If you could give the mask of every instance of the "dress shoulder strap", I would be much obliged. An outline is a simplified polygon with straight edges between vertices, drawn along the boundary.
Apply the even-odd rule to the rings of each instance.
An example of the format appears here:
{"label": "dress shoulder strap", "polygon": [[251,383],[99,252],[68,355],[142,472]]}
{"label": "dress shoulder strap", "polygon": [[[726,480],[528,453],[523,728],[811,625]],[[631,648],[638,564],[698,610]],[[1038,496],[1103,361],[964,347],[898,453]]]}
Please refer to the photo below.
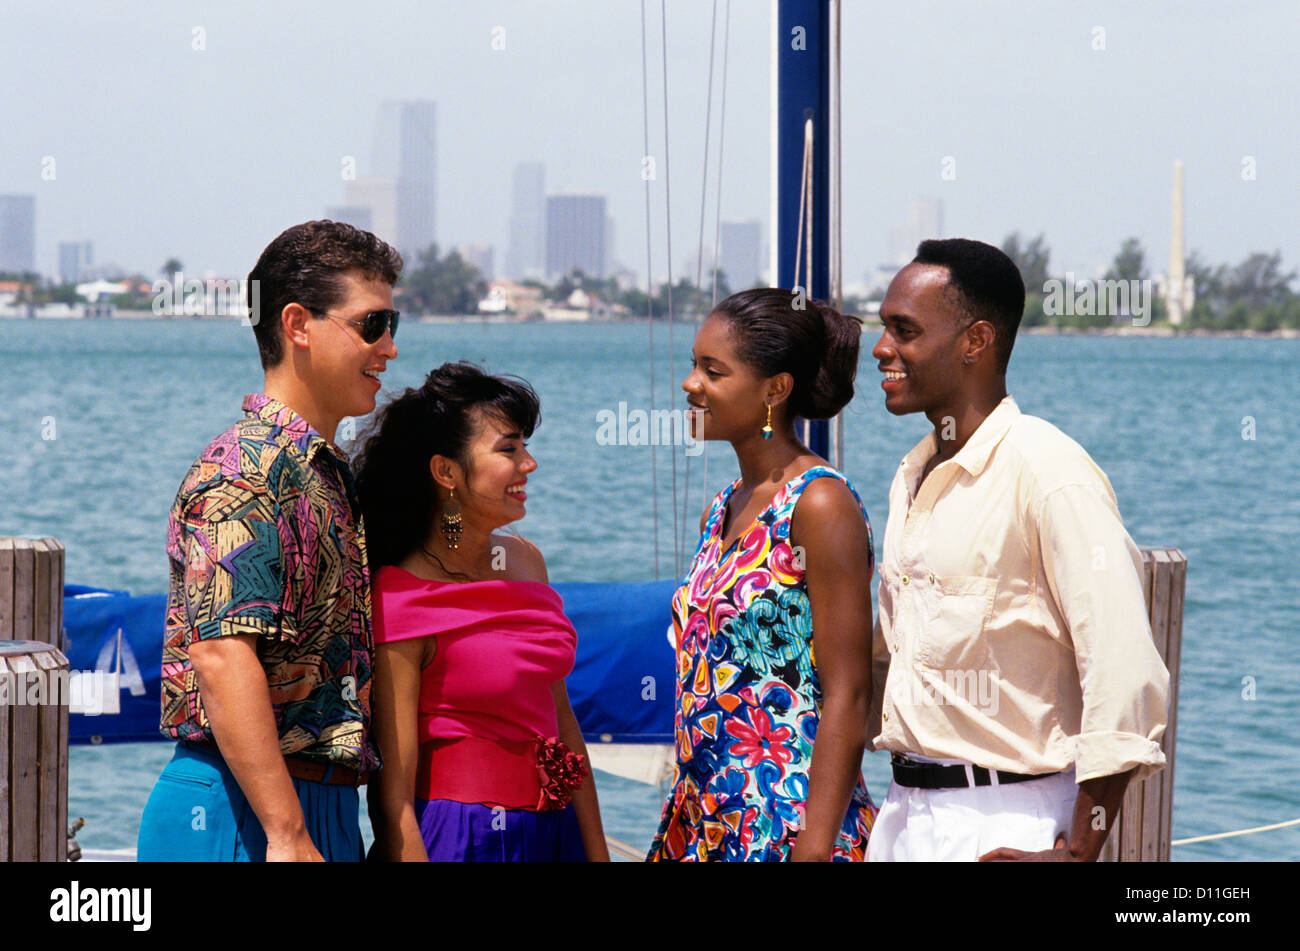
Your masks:
{"label": "dress shoulder strap", "polygon": [[800,496],[809,483],[818,478],[828,477],[837,479],[847,486],[857,501],[864,518],[870,527],[869,515],[858,492],[848,478],[840,471],[830,466],[814,466],[787,483],[779,493],[785,497],[774,500],[774,523],[786,523],[787,527],[784,534],[788,535],[788,523],[792,517],[795,506]]}

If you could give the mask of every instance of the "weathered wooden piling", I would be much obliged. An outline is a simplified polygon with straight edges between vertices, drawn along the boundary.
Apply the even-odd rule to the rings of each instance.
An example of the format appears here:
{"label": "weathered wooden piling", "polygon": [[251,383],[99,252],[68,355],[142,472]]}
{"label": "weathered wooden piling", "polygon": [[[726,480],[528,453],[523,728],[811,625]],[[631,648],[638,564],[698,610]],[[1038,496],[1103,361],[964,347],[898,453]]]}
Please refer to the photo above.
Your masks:
{"label": "weathered wooden piling", "polygon": [[65,861],[67,845],[68,704],[68,663],[63,653],[62,609],[64,578],[64,547],[54,538],[0,538],[0,827],[0,861]]}
{"label": "weathered wooden piling", "polygon": [[1113,825],[1100,857],[1100,861],[1168,861],[1170,857],[1178,696],[1187,560],[1177,548],[1143,548],[1144,589],[1154,642],[1170,673],[1170,705],[1167,728],[1161,743],[1166,760],[1165,768],[1144,780],[1129,784],[1119,816]]}

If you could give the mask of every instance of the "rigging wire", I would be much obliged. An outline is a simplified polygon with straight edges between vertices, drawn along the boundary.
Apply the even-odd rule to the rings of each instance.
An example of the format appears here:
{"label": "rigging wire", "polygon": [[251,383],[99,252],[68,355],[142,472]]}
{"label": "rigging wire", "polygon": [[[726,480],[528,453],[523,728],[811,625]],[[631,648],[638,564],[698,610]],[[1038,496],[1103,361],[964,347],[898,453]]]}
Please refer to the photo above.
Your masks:
{"label": "rigging wire", "polygon": [[[699,222],[695,276],[695,310],[694,319],[697,327],[701,320],[699,304],[702,296],[702,269],[705,256],[703,242],[706,214],[710,138],[717,17],[717,0],[713,0],[712,7],[709,62],[707,75],[705,127]],[[686,548],[686,536],[690,522],[689,497],[690,455],[685,455],[680,546],[684,552]],[[716,286],[716,268],[715,264],[715,290]],[[707,494],[707,482],[704,490]]]}
{"label": "rigging wire", "polygon": [[[673,311],[671,200],[669,161],[668,84],[667,45],[666,36],[666,0],[661,0],[661,48],[663,71],[664,172],[666,225],[668,335],[669,339],[668,369],[671,379],[674,350],[673,335],[674,316]],[[683,571],[680,547],[678,541],[680,534],[678,528],[678,511],[675,501],[677,497],[677,474],[676,453],[669,453],[672,464],[672,478],[674,558],[674,576],[680,578]]]}
{"label": "rigging wire", "polygon": [[[720,100],[719,136],[715,207],[715,234],[714,257],[711,299],[711,310],[718,304],[718,272],[720,260],[720,231],[723,161],[723,149],[725,133],[725,112],[727,88],[730,10],[731,0],[726,0],[724,15],[723,49]],[[703,497],[702,504],[706,510],[711,500],[708,478],[708,442],[703,440],[703,471],[702,475]]]}
{"label": "rigging wire", "polygon": [[[643,164],[642,173],[645,189],[647,301],[647,313],[650,389],[650,407],[655,407],[654,313],[654,296],[652,258],[651,201],[650,177],[645,174],[646,170]],[[649,132],[648,67],[646,33],[646,0],[641,0],[641,41],[643,108],[643,159],[650,156]],[[654,559],[654,577],[659,579],[659,564],[660,558],[658,512],[657,455],[655,442],[651,440],[651,474],[652,524]]]}

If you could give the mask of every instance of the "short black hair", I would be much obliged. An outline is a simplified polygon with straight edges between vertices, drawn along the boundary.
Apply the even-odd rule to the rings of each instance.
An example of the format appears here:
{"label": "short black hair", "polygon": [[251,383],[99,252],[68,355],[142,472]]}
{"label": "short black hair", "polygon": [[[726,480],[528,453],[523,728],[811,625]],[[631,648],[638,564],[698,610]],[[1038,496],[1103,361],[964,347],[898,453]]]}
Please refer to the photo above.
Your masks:
{"label": "short black hair", "polygon": [[997,247],[977,240],[962,238],[924,240],[919,245],[913,263],[942,266],[949,271],[949,287],[956,291],[962,311],[971,323],[980,320],[987,320],[995,328],[996,368],[1002,375],[1006,372],[1025,304],[1025,286],[1018,268],[1009,256]]}
{"label": "short black hair", "polygon": [[402,258],[396,250],[372,234],[341,222],[317,220],[293,226],[285,230],[265,248],[249,276],[249,286],[257,288],[258,313],[251,315],[263,370],[280,364],[284,354],[280,315],[287,304],[298,303],[318,315],[330,310],[342,300],[347,290],[342,276],[350,271],[359,271],[372,280],[381,280],[392,287],[398,282],[403,266]]}

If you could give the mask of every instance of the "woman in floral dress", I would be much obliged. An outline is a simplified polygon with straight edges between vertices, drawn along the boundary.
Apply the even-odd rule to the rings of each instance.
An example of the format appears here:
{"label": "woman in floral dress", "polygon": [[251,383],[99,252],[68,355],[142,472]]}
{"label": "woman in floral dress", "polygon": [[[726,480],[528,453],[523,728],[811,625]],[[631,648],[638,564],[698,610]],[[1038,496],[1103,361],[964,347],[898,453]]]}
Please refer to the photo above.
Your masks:
{"label": "woman in floral dress", "polygon": [[671,605],[677,649],[676,771],[648,860],[862,861],[875,811],[860,773],[870,692],[872,541],[866,511],[848,479],[798,442],[794,418],[824,419],[835,415],[852,398],[861,327],[855,319],[782,288],[743,291],[724,300],[702,324],[695,338],[692,371],[683,384],[690,404],[694,438],[730,441],[742,476],[720,492],[701,518],[701,537],[693,562]]}

